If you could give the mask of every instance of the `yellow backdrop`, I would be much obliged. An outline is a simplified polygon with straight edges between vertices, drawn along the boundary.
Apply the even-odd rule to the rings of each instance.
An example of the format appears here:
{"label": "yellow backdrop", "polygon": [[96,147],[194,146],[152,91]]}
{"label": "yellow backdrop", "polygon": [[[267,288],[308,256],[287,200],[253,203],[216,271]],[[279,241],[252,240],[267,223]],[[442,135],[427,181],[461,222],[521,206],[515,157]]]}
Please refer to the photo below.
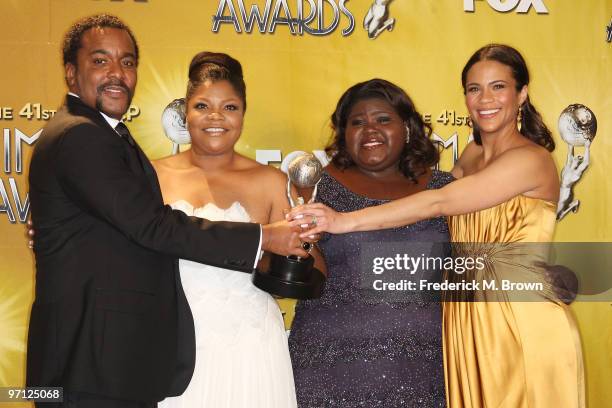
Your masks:
{"label": "yellow backdrop", "polygon": [[[526,56],[533,77],[529,95],[555,134],[558,147],[554,155],[560,169],[568,149],[556,130],[557,117],[568,104],[581,103],[590,107],[598,118],[598,131],[591,149],[591,165],[574,191],[582,203],[579,211],[564,218],[557,227],[556,241],[612,241],[611,218],[612,189],[609,182],[612,151],[611,99],[606,93],[612,87],[610,59],[612,45],[606,41],[606,26],[611,24],[612,0],[567,1],[547,0],[393,0],[389,6],[390,17],[395,18],[395,27],[370,40],[361,24],[371,3],[367,0],[322,0],[323,26],[328,27],[335,19],[332,4],[342,6],[349,12],[338,11],[338,27],[328,35],[293,34],[288,24],[277,24],[273,32],[261,33],[255,23],[251,33],[245,33],[238,0],[186,0],[178,2],[137,0],[4,0],[0,5],[0,48],[3,57],[0,66],[0,124],[3,130],[0,193],[6,191],[6,197],[0,196],[0,386],[20,386],[24,382],[27,321],[33,294],[33,255],[27,250],[22,220],[26,212],[27,168],[37,132],[45,125],[47,116],[61,104],[65,91],[59,47],[64,32],[76,18],[105,11],[123,18],[134,31],[141,49],[138,85],[129,126],[138,141],[151,159],[170,154],[172,145],[164,136],[160,122],[161,111],[171,99],[184,96],[188,62],[197,51],[206,50],[227,52],[243,63],[247,85],[248,108],[244,131],[237,150],[255,159],[258,150],[278,150],[284,155],[294,150],[321,149],[330,138],[329,119],[339,95],[353,83],[379,76],[401,85],[413,97],[419,110],[430,117],[436,134],[445,141],[456,133],[460,150],[465,144],[470,131],[459,119],[466,115],[459,73],[470,54],[485,43],[498,42],[514,45]],[[605,407],[612,399],[612,303],[578,302],[574,304],[583,339],[590,407]],[[213,18],[221,4],[224,16],[230,16],[230,5],[235,8],[242,32],[237,33],[233,23],[222,22],[217,33],[213,32]],[[290,17],[297,18],[297,3],[302,3],[308,15],[310,0],[287,0]],[[243,0],[248,14],[253,3],[263,12],[266,0]],[[443,154],[442,169],[449,169],[452,162],[451,148]],[[288,326],[292,317],[292,302],[283,302]],[[271,0],[271,16],[281,0]],[[317,27],[317,18],[306,24],[312,29]],[[354,21],[353,30],[347,35],[342,34]],[[287,17],[281,6],[280,17]]]}

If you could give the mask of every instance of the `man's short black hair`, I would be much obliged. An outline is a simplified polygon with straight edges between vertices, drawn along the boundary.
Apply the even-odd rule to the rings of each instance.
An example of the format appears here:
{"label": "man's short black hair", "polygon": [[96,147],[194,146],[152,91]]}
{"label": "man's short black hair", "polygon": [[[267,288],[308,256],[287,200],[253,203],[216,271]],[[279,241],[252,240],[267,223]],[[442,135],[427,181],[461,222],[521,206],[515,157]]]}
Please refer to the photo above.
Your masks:
{"label": "man's short black hair", "polygon": [[105,14],[100,14],[83,18],[74,23],[67,32],[64,38],[63,45],[63,59],[64,65],[70,63],[77,66],[77,53],[82,45],[81,41],[84,33],[90,29],[98,27],[101,28],[107,27],[121,29],[127,31],[134,45],[136,61],[138,61],[139,53],[138,46],[135,38],[129,27],[116,16]]}

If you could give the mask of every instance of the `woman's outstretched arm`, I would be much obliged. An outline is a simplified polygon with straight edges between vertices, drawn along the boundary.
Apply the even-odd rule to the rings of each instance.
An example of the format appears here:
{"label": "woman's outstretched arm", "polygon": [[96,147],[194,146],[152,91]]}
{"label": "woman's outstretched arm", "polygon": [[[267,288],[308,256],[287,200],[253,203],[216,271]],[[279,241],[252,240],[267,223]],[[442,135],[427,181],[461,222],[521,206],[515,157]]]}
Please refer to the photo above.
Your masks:
{"label": "woman's outstretched arm", "polygon": [[289,218],[296,226],[307,221],[314,227],[303,235],[327,231],[331,233],[344,233],[352,231],[364,231],[391,228],[411,224],[422,220],[440,216],[448,216],[473,212],[495,206],[519,194],[556,201],[558,193],[558,180],[555,166],[550,154],[538,146],[525,146],[507,151],[480,171],[457,180],[438,190],[428,190],[382,205],[348,213],[338,213],[321,204],[314,204],[297,207],[290,212]]}

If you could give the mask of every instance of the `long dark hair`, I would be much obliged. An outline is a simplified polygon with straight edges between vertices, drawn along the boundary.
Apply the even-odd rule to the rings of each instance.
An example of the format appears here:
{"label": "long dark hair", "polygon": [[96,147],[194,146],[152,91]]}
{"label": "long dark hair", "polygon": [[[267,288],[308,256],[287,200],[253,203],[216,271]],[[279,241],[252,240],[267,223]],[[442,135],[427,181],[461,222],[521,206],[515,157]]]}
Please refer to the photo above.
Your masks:
{"label": "long dark hair", "polygon": [[[521,91],[523,87],[529,84],[529,72],[525,61],[521,54],[515,49],[507,45],[499,44],[489,44],[476,51],[470,58],[463,69],[461,77],[464,94],[466,93],[466,84],[467,74],[471,67],[478,62],[488,60],[496,61],[509,67],[516,82],[516,88],[517,92]],[[544,123],[541,116],[532,104],[527,96],[526,101],[520,106],[521,120],[520,133],[525,137],[550,151],[554,150],[555,144],[550,131]],[[482,141],[479,129],[475,125],[473,131],[474,140],[476,144],[481,145]]]}
{"label": "long dark hair", "polygon": [[217,81],[226,80],[230,83],[243,102],[244,111],[246,111],[246,85],[243,78],[243,72],[240,62],[225,53],[220,53],[204,51],[194,56],[189,67],[189,78],[186,95],[188,101],[197,88],[203,83],[208,80],[215,82]]}
{"label": "long dark hair", "polygon": [[416,110],[412,101],[403,89],[388,81],[381,79],[373,79],[353,85],[340,97],[335,110],[331,116],[332,126],[334,133],[333,141],[325,149],[328,154],[333,155],[332,161],[340,170],[356,165],[347,151],[345,134],[348,117],[353,106],[360,100],[372,98],[379,98],[389,103],[409,128],[410,140],[405,145],[400,157],[398,165],[401,172],[416,183],[418,177],[426,173],[430,167],[438,163],[439,159],[439,152],[429,138],[432,131],[431,126],[424,123],[420,115]]}

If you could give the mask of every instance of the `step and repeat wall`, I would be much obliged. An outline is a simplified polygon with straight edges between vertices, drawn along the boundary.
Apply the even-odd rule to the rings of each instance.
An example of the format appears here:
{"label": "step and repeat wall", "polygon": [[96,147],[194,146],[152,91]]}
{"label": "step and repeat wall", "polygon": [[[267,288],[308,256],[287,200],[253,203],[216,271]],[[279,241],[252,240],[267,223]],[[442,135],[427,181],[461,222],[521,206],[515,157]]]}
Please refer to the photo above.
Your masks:
{"label": "step and repeat wall", "polygon": [[[0,162],[0,386],[20,386],[24,383],[27,328],[35,277],[33,256],[26,244],[24,223],[29,213],[27,174],[30,156],[44,126],[62,103],[66,90],[60,49],[62,37],[69,26],[80,17],[103,12],[119,15],[132,29],[140,45],[139,79],[135,97],[125,120],[140,145],[152,160],[171,154],[174,147],[161,126],[161,112],[170,101],[185,95],[188,64],[193,55],[202,50],[226,52],[243,63],[249,105],[242,136],[236,146],[238,151],[261,162],[278,166],[285,156],[295,150],[313,151],[322,150],[331,138],[329,117],[343,91],[357,82],[377,77],[393,81],[408,92],[444,147],[440,168],[449,170],[471,134],[460,81],[461,68],[476,49],[491,42],[513,45],[525,56],[531,72],[530,98],[553,131],[557,147],[553,155],[561,171],[572,147],[573,199],[580,201],[557,223],[556,242],[612,242],[612,158],[612,98],[608,95],[612,86],[612,0],[565,1],[549,0],[383,0],[386,15],[363,26],[374,0],[185,0],[178,2],[155,0],[3,0],[0,5],[0,90],[0,119],[2,151]],[[612,295],[596,303],[582,296],[573,306],[583,338],[589,407],[605,407],[612,398]],[[585,104],[597,119],[597,129],[587,156],[582,144],[562,139],[556,126],[560,113],[571,104]],[[289,329],[293,315],[293,302],[281,301]]]}

